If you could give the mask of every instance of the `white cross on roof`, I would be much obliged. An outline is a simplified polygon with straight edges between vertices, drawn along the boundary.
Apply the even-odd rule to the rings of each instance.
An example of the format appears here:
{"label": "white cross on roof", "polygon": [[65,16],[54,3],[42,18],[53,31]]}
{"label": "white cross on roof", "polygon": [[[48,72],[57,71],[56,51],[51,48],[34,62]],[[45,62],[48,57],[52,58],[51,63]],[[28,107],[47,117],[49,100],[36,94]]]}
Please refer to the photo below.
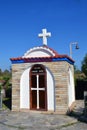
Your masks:
{"label": "white cross on roof", "polygon": [[42,33],[37,35],[39,36],[37,37],[43,38],[43,45],[47,45],[47,37],[51,37],[51,33],[49,31],[48,33],[46,29],[42,29]]}

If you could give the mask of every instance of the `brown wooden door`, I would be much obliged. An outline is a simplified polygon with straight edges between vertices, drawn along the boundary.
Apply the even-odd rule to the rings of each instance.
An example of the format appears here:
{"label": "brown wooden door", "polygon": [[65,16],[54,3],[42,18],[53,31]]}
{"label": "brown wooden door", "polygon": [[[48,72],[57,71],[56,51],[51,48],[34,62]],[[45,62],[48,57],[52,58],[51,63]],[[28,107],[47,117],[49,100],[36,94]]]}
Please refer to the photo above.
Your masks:
{"label": "brown wooden door", "polygon": [[31,70],[30,73],[31,78],[29,79],[31,79],[30,84],[30,105],[31,103],[30,107],[31,109],[40,110],[47,110],[47,94],[46,90],[47,92],[46,87],[46,73],[45,68],[41,65],[34,65]]}

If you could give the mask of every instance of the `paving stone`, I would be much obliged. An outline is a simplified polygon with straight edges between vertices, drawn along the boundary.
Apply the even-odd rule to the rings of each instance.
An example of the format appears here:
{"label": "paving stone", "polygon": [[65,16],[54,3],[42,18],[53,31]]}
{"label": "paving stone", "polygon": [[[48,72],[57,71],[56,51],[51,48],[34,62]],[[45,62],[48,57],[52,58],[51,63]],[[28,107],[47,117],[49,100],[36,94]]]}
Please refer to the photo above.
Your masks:
{"label": "paving stone", "polygon": [[0,114],[0,130],[85,130],[87,129],[87,125],[86,123],[82,123],[80,122],[76,119],[75,118],[64,115],[50,114],[37,113],[33,112],[28,112],[30,113],[24,112],[19,112],[5,111],[1,111]]}

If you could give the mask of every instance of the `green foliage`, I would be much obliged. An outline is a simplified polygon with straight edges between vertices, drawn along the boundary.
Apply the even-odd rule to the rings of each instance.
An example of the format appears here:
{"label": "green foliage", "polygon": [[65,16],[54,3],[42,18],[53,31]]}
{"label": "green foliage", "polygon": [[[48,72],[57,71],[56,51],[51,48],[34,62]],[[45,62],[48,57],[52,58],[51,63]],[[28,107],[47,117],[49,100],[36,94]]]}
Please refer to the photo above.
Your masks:
{"label": "green foliage", "polygon": [[77,84],[78,79],[80,81],[85,81],[86,79],[86,77],[84,73],[75,66],[74,67],[74,75],[75,87]]}
{"label": "green foliage", "polygon": [[74,70],[75,74],[81,74],[81,71],[76,67],[78,66],[74,66]]}
{"label": "green foliage", "polygon": [[10,87],[6,89],[6,97],[11,98],[12,90],[12,88]]}
{"label": "green foliage", "polygon": [[5,91],[5,97],[3,97],[3,107],[2,105],[3,109],[7,109],[7,108],[11,109],[11,99],[12,89],[11,91],[12,87],[11,89],[12,85],[11,83],[12,75],[11,77],[12,73],[11,75],[11,69],[10,71],[6,70],[2,71],[0,68],[0,92],[1,94],[1,90],[4,89]]}
{"label": "green foliage", "polygon": [[10,85],[11,87],[11,69],[10,71],[6,69],[7,70],[2,71],[0,68],[0,79],[2,86],[2,88],[6,88],[5,89],[9,88]]}
{"label": "green foliage", "polygon": [[7,70],[2,71],[0,68],[0,78],[3,77],[11,77],[11,69],[10,71],[6,69]]}
{"label": "green foliage", "polygon": [[87,78],[87,54],[86,54],[82,62],[82,66],[81,68],[82,72],[86,75]]}
{"label": "green foliage", "polygon": [[2,86],[2,85],[0,85],[0,92],[1,94]]}

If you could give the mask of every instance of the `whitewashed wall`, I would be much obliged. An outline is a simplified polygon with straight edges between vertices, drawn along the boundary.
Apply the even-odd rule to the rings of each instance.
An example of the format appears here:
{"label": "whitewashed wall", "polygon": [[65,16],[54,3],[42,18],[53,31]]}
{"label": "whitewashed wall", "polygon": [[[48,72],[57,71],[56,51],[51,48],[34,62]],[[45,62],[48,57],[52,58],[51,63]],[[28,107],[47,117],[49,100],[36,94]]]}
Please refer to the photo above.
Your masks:
{"label": "whitewashed wall", "polygon": [[67,105],[71,106],[72,102],[76,101],[75,100],[75,93],[74,82],[74,78],[73,73],[70,67],[68,73],[69,71],[69,78],[68,82],[69,80],[68,85],[68,90],[69,100],[69,104]]}
{"label": "whitewashed wall", "polygon": [[30,103],[29,99],[30,95],[29,90],[29,74],[30,68],[26,70],[25,70],[21,77],[20,84],[20,108],[28,108],[29,109],[30,104],[28,103]]}

